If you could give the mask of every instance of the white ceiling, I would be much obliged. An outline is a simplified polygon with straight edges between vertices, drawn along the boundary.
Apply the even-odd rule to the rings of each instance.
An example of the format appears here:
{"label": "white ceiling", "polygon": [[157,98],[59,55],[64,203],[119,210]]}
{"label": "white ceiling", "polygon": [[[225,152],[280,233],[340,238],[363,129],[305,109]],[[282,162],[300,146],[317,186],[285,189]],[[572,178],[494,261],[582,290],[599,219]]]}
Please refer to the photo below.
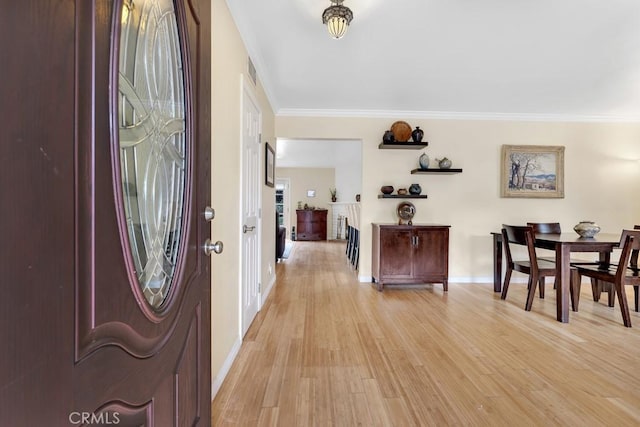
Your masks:
{"label": "white ceiling", "polygon": [[354,18],[345,38],[332,40],[321,22],[322,11],[331,4],[328,0],[226,0],[276,114],[353,115],[387,115],[435,117],[478,117],[639,120],[640,116],[640,0],[345,0],[344,5],[352,9]]}

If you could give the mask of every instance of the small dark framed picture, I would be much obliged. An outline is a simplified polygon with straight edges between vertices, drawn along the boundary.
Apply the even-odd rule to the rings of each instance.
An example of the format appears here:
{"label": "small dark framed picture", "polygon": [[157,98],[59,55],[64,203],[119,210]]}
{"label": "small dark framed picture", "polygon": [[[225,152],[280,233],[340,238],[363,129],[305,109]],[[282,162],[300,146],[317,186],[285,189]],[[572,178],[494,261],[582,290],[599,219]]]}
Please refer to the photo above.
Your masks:
{"label": "small dark framed picture", "polygon": [[265,151],[265,185],[270,187],[274,187],[275,181],[275,153],[274,148],[270,146],[268,142],[264,144],[266,148]]}

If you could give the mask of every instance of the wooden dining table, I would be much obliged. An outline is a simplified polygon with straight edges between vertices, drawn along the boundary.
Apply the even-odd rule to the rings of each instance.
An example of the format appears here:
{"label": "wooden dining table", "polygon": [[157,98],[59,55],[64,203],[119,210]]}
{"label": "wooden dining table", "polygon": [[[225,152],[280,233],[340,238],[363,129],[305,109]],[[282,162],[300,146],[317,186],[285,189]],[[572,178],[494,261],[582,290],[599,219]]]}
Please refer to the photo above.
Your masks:
{"label": "wooden dining table", "polygon": [[[536,234],[534,243],[536,247],[555,251],[557,271],[556,276],[557,320],[564,323],[569,322],[570,280],[570,253],[575,252],[585,252],[598,253],[600,262],[609,263],[612,250],[619,246],[620,233],[600,233],[591,238],[583,238],[575,233],[562,233],[560,234]],[[493,232],[494,288],[494,292],[501,292],[502,284],[502,233]]]}

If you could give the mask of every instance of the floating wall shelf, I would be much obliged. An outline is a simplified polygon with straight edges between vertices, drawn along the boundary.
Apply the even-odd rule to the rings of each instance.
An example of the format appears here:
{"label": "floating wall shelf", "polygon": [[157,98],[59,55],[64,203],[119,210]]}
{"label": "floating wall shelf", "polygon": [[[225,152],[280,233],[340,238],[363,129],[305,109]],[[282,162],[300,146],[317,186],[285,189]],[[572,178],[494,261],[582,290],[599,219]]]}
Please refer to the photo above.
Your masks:
{"label": "floating wall shelf", "polygon": [[412,149],[416,150],[424,148],[428,146],[428,142],[396,142],[392,143],[379,143],[379,149]]}
{"label": "floating wall shelf", "polygon": [[409,194],[405,195],[389,194],[390,195],[382,194],[381,194],[377,196],[380,199],[425,199],[429,196],[425,195],[413,195]]}
{"label": "floating wall shelf", "polygon": [[410,174],[449,174],[462,173],[462,171],[464,170],[455,168],[445,169],[434,168],[432,169],[413,169]]}

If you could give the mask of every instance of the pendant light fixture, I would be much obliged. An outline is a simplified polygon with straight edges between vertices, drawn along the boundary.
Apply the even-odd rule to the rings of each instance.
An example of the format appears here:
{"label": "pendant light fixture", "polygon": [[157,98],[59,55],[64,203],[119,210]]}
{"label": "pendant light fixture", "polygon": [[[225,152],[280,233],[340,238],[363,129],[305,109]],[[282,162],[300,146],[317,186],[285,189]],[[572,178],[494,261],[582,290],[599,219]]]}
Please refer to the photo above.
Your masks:
{"label": "pendant light fixture", "polygon": [[322,17],[323,22],[327,27],[329,34],[335,39],[339,39],[344,36],[353,17],[352,11],[347,7],[342,5],[344,0],[330,0],[332,4],[331,6],[324,10]]}

